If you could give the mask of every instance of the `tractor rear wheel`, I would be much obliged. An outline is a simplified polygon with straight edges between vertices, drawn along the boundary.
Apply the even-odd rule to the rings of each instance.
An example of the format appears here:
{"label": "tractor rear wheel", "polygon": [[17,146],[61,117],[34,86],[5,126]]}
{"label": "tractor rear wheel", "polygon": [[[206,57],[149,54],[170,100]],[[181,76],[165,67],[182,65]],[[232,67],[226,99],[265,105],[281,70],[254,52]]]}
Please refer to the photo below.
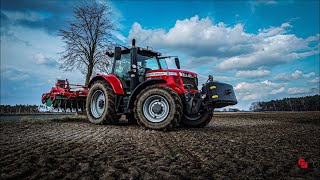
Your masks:
{"label": "tractor rear wheel", "polygon": [[184,126],[185,127],[189,127],[198,128],[205,127],[211,120],[213,116],[213,111],[210,109],[206,109],[200,114],[190,115],[184,114],[180,123],[180,125]]}
{"label": "tractor rear wheel", "polygon": [[86,110],[89,121],[95,124],[117,124],[119,120],[118,116],[116,115],[114,103],[115,103],[115,95],[113,90],[107,82],[103,81],[96,81],[91,87],[87,97],[86,104]]}
{"label": "tractor rear wheel", "polygon": [[161,130],[168,131],[175,127],[181,118],[182,110],[182,105],[181,100],[177,93],[170,88],[164,86],[158,85],[153,85],[146,88],[140,92],[135,101],[134,108],[134,115],[137,120],[138,124],[150,129]]}

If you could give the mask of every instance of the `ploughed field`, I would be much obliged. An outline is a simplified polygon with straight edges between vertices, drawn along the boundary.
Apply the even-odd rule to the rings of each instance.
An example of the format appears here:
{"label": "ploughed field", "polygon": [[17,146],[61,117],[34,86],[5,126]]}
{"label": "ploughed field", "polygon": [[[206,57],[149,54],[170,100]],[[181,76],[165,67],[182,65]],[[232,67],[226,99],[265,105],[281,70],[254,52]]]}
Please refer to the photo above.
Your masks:
{"label": "ploughed field", "polygon": [[[216,113],[207,128],[184,128],[180,127],[170,132],[147,130],[136,125],[129,125],[125,123],[116,126],[106,125],[95,125],[90,123],[83,117],[69,117],[64,119],[7,121],[0,121],[0,153],[1,179],[17,179],[21,178],[42,179],[174,179],[223,179],[230,178],[235,179],[252,177],[273,179],[278,178],[306,177],[319,178],[320,174],[320,112],[284,113]],[[298,164],[298,158],[304,158],[308,163],[308,168],[302,170]]]}

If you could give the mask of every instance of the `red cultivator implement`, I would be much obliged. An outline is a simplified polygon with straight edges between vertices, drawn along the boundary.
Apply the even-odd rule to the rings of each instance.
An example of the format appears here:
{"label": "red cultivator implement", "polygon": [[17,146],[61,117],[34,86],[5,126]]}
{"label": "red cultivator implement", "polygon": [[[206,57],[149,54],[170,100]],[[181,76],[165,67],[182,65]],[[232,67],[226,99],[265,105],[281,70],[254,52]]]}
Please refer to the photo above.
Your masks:
{"label": "red cultivator implement", "polygon": [[88,92],[88,88],[82,85],[76,84],[69,84],[68,80],[64,80],[58,80],[56,84],[56,87],[52,87],[51,91],[48,93],[44,93],[42,96],[42,103],[46,105],[54,108],[67,110],[69,108],[71,112],[74,109],[78,110],[85,111],[85,107],[86,99]]}

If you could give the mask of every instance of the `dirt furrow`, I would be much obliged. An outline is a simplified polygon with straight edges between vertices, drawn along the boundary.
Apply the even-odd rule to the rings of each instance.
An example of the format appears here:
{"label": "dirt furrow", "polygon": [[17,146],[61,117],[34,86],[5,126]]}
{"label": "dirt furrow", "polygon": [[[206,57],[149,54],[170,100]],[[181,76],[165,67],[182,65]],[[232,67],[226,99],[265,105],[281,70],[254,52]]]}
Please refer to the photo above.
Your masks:
{"label": "dirt furrow", "polygon": [[[195,179],[226,179],[269,178],[273,179],[284,178],[314,178],[320,174],[320,156],[318,152],[320,148],[318,132],[320,131],[319,121],[314,117],[319,114],[312,113],[258,114],[217,114],[207,128],[194,129],[189,128],[179,128],[171,132],[166,132],[146,130],[138,126],[123,124],[116,126],[106,126],[93,125],[86,121],[76,119],[72,120],[38,121],[0,124],[0,153],[1,179],[81,179]],[[301,169],[296,161],[302,157],[307,161],[309,166],[307,169]]]}

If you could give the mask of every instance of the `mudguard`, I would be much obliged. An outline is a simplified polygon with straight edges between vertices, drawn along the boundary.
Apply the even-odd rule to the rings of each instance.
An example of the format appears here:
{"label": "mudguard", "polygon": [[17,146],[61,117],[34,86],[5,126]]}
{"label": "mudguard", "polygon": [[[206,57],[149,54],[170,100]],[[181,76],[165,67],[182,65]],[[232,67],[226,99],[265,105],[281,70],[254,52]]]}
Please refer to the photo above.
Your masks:
{"label": "mudguard", "polygon": [[124,90],[120,81],[116,76],[112,74],[106,75],[97,74],[97,75],[90,80],[88,87],[90,88],[93,84],[95,81],[100,80],[106,80],[111,86],[112,87],[115,94],[124,95]]}
{"label": "mudguard", "polygon": [[128,102],[128,107],[126,108],[133,108],[133,104],[137,95],[141,92],[140,91],[149,86],[156,84],[163,84],[167,82],[163,79],[159,78],[152,78],[154,79],[150,79],[143,82],[138,85],[134,90],[130,96],[128,101],[129,103]]}

